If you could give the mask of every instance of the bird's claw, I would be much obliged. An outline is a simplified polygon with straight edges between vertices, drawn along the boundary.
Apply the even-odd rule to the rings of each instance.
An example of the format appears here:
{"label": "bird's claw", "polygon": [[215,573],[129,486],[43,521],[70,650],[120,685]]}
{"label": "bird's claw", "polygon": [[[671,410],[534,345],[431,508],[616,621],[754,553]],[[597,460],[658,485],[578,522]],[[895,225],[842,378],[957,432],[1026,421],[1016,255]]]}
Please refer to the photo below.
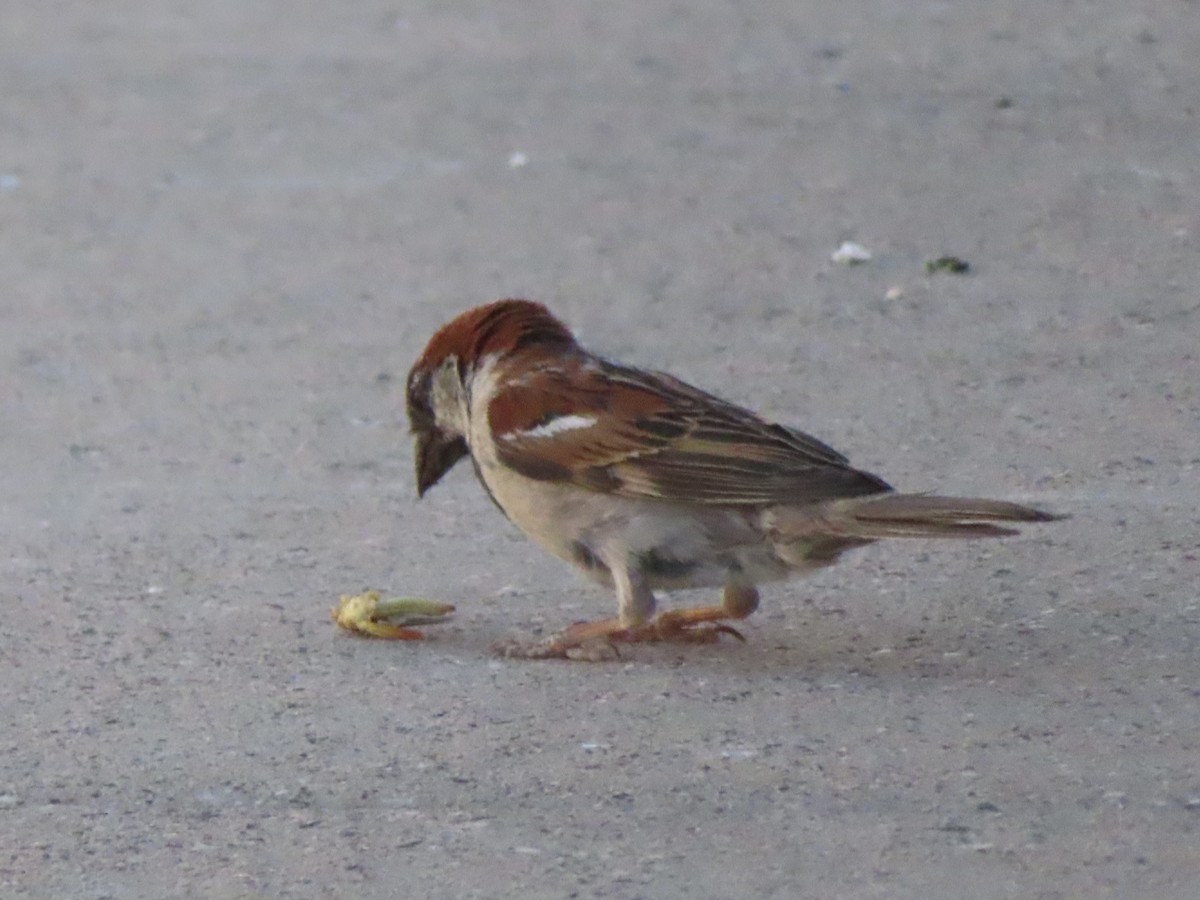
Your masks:
{"label": "bird's claw", "polygon": [[707,644],[718,642],[722,634],[728,634],[745,644],[746,639],[740,631],[730,625],[718,622],[692,623],[674,618],[668,611],[645,625],[629,630],[629,635],[615,638],[631,642],[669,642]]}
{"label": "bird's claw", "polygon": [[610,623],[580,622],[549,638],[532,640],[513,638],[495,643],[492,650],[502,657],[528,659],[552,659],[557,658],[591,662],[613,661],[621,658],[619,643],[666,643],[710,644],[717,642],[724,633],[742,642],[746,640],[740,631],[722,622],[694,622],[681,615],[666,611],[645,624],[631,628],[623,628],[614,620]]}

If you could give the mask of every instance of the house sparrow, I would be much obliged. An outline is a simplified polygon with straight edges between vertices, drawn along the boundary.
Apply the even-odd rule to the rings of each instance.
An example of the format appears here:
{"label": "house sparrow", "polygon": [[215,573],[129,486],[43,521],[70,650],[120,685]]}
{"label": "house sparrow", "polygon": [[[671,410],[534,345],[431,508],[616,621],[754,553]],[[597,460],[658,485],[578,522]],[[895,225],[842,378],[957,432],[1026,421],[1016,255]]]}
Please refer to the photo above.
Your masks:
{"label": "house sparrow", "polygon": [[[897,493],[878,476],[852,468],[845,456],[807,434],[772,422],[666,374],[620,365],[586,351],[544,305],[510,298],[464,312],[436,332],[413,367],[407,380],[407,412],[414,437],[417,489],[421,497],[462,458],[469,456],[481,483],[500,510],[533,541],[617,592],[618,617],[575,624],[547,639],[511,642],[498,648],[505,655],[533,658],[609,656],[616,642],[661,641],[711,642],[726,632],[741,637],[727,622],[747,617],[759,604],[758,586],[832,564],[847,550],[887,537],[990,537],[1017,533],[997,522],[1041,522],[1059,517],[1012,502]],[[655,590],[723,587],[722,604],[655,613]]]}

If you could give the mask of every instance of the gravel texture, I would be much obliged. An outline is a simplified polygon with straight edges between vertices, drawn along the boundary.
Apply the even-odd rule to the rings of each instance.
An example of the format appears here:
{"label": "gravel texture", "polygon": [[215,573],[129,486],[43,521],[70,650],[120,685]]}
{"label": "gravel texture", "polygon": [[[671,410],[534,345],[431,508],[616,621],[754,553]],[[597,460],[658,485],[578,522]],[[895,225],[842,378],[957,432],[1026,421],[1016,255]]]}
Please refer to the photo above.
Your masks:
{"label": "gravel texture", "polygon": [[[1200,11],[1196,2],[577,2],[61,2],[4,5],[0,26],[0,896],[18,898],[1061,898],[1200,897]],[[622,360],[666,369],[821,437],[900,487],[1032,501],[1073,517],[1002,542],[893,543],[869,548],[820,576],[769,589],[742,646],[632,648],[611,665],[503,661],[488,653],[492,640],[610,612],[614,600],[523,540],[491,506],[464,465],[418,505],[402,411],[404,373],[434,328],[463,308],[507,294],[544,299],[593,347]],[[369,587],[457,603],[458,616],[419,645],[351,638],[328,621],[336,596]],[[861,243],[872,259],[850,268],[830,261],[843,241]],[[970,263],[963,274],[924,268],[945,255]]]}

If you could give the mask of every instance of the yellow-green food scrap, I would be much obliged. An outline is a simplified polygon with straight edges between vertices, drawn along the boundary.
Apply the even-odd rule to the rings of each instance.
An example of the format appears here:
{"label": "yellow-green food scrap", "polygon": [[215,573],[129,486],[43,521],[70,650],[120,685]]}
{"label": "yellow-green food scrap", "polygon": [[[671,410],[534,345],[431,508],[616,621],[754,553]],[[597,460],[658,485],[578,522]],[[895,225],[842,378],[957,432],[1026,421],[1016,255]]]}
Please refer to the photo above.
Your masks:
{"label": "yellow-green food scrap", "polygon": [[405,597],[384,599],[379,591],[369,590],[357,595],[341,595],[338,606],[332,610],[332,619],[339,627],[356,634],[395,640],[418,640],[424,637],[421,631],[407,626],[436,624],[444,621],[456,610],[453,605],[419,598]]}

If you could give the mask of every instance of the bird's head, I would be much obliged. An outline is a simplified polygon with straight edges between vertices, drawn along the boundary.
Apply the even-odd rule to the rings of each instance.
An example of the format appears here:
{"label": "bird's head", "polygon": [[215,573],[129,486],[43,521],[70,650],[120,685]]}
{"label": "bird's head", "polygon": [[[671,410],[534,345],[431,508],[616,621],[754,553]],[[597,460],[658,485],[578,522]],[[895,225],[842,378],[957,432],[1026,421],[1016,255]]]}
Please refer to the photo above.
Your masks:
{"label": "bird's head", "polygon": [[407,382],[407,413],[415,444],[415,460],[418,497],[438,482],[469,450],[471,398],[476,379],[484,377],[502,359],[521,350],[574,344],[572,333],[541,304],[526,300],[506,299],[465,311],[436,332],[410,371]]}

